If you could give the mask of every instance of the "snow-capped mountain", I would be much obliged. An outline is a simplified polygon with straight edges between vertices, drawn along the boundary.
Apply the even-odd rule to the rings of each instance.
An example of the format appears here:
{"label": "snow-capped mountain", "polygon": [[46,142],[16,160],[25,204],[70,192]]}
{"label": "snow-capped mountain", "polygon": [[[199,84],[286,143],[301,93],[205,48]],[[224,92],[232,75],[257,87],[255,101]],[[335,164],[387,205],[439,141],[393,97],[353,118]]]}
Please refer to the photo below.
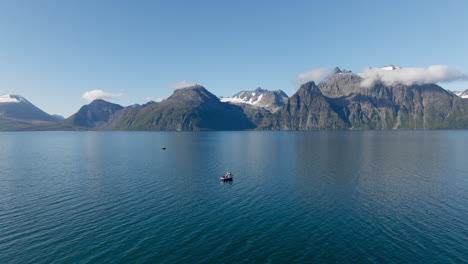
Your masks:
{"label": "snow-capped mountain", "polygon": [[464,98],[468,98],[468,89],[464,90],[466,91],[450,91],[459,97]]}
{"label": "snow-capped mountain", "polygon": [[1,95],[0,96],[0,103],[18,103],[27,101],[26,99],[21,96],[17,95],[5,94]]}
{"label": "snow-capped mountain", "polygon": [[271,91],[259,87],[253,91],[242,91],[232,96],[233,97],[219,98],[223,102],[227,102],[237,104],[241,103],[253,105],[263,107],[271,111],[274,111],[284,104],[288,100],[288,96],[281,90]]}
{"label": "snow-capped mountain", "polygon": [[390,71],[401,69],[401,67],[397,67],[393,65],[387,65],[389,66],[380,67],[379,69],[383,70]]}
{"label": "snow-capped mountain", "polygon": [[55,122],[60,121],[60,118],[50,115],[40,109],[31,103],[23,97],[18,95],[4,94],[0,96],[0,117],[6,119],[20,120],[27,121],[38,121]]}

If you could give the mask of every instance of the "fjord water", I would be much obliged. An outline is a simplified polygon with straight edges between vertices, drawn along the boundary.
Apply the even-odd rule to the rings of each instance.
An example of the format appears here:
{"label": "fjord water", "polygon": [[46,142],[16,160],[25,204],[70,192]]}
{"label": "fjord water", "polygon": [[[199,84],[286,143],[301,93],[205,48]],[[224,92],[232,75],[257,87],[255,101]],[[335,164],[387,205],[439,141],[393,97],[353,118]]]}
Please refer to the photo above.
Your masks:
{"label": "fjord water", "polygon": [[[468,131],[319,131],[314,132],[22,132],[0,133],[0,263],[297,263],[468,263]],[[228,169],[234,173],[234,182],[223,184],[218,179]]]}

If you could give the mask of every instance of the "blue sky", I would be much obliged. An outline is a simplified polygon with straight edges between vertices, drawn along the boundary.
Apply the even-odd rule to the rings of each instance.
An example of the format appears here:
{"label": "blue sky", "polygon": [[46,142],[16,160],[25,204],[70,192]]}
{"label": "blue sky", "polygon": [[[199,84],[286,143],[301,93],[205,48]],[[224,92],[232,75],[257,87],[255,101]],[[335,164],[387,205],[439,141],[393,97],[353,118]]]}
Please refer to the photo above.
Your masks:
{"label": "blue sky", "polygon": [[[432,65],[447,65],[464,73],[468,72],[468,1],[214,1],[130,1],[0,0],[0,93],[20,94],[48,113],[70,116],[87,102],[80,96],[87,91],[99,89],[109,93],[125,95],[108,100],[124,105],[143,102],[146,97],[165,98],[173,93],[169,85],[182,81],[201,84],[218,96],[229,96],[241,90],[251,90],[260,87],[272,90],[282,89],[290,96],[299,88],[293,80],[300,73],[317,68],[337,66],[359,72],[366,68],[391,64],[403,67],[428,67]],[[468,89],[468,82],[441,83],[444,88],[456,90]]]}

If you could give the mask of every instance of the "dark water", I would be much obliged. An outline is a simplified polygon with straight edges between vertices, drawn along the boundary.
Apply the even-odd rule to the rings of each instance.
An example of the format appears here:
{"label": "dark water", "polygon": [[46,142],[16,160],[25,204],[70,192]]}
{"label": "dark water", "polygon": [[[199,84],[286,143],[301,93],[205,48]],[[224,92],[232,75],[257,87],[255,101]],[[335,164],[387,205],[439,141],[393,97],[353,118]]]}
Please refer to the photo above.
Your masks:
{"label": "dark water", "polygon": [[[215,132],[193,133],[93,132],[54,132],[0,133],[0,263],[313,263],[468,263],[468,131],[342,132]],[[221,184],[218,179],[229,168],[235,176],[233,184]]]}

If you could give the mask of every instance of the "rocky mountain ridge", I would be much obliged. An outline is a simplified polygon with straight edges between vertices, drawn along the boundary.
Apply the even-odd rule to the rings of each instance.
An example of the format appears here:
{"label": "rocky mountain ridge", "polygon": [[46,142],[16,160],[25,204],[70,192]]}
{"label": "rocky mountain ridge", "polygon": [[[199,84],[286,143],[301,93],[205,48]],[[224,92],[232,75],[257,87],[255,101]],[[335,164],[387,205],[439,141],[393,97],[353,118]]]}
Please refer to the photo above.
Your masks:
{"label": "rocky mountain ridge", "polygon": [[168,98],[160,103],[151,105],[144,108],[126,108],[113,115],[107,124],[101,128],[105,130],[157,130],[180,131],[207,130],[236,130],[253,129],[256,127],[254,123],[248,119],[242,108],[238,106],[221,102],[217,97],[201,86],[197,85],[191,87],[175,90],[173,94]]}
{"label": "rocky mountain ridge", "polygon": [[[369,87],[361,86],[363,78],[356,74],[339,72],[330,76],[316,86],[313,82],[302,85],[298,92],[276,113],[265,119],[261,127],[262,129],[281,130],[339,129],[368,129],[372,130],[393,129],[435,129],[468,128],[468,101],[453,95],[436,84],[421,84],[405,85],[398,83],[391,85],[386,85],[380,81]],[[399,68],[389,66],[385,70],[394,70]]]}
{"label": "rocky mountain ridge", "polygon": [[464,99],[468,98],[468,89],[467,89],[463,91],[450,91],[453,93],[457,96],[462,98],[466,98]]}
{"label": "rocky mountain ridge", "polygon": [[101,99],[97,99],[87,105],[82,106],[77,113],[69,117],[63,121],[64,124],[72,126],[93,128],[98,127],[106,123],[113,114],[123,109],[123,107],[117,104],[114,104]]}
{"label": "rocky mountain ridge", "polygon": [[281,90],[270,91],[259,87],[253,91],[242,91],[237,93],[231,97],[220,98],[221,101],[236,104],[247,104],[262,107],[272,112],[276,111],[280,107],[285,104],[289,97]]}
{"label": "rocky mountain ridge", "polygon": [[[309,82],[301,85],[297,92],[289,98],[280,91],[274,91],[275,96],[280,94],[278,105],[273,108],[259,105],[270,91],[259,88],[254,91],[241,91],[231,98],[238,98],[239,102],[220,99],[200,85],[175,90],[171,96],[159,103],[124,107],[101,100],[97,100],[80,108],[77,113],[62,121],[39,110],[34,110],[48,120],[34,121],[23,119],[12,119],[5,110],[5,106],[17,105],[26,100],[22,97],[0,96],[0,130],[94,130],[187,131],[210,130],[307,130],[330,129],[371,130],[406,129],[468,129],[468,99],[456,95],[435,84],[417,84],[407,85],[396,83],[390,85],[377,81],[370,86],[362,86],[364,78],[358,74],[336,68],[333,73],[319,83]],[[395,70],[400,68],[387,66],[389,70]]]}

